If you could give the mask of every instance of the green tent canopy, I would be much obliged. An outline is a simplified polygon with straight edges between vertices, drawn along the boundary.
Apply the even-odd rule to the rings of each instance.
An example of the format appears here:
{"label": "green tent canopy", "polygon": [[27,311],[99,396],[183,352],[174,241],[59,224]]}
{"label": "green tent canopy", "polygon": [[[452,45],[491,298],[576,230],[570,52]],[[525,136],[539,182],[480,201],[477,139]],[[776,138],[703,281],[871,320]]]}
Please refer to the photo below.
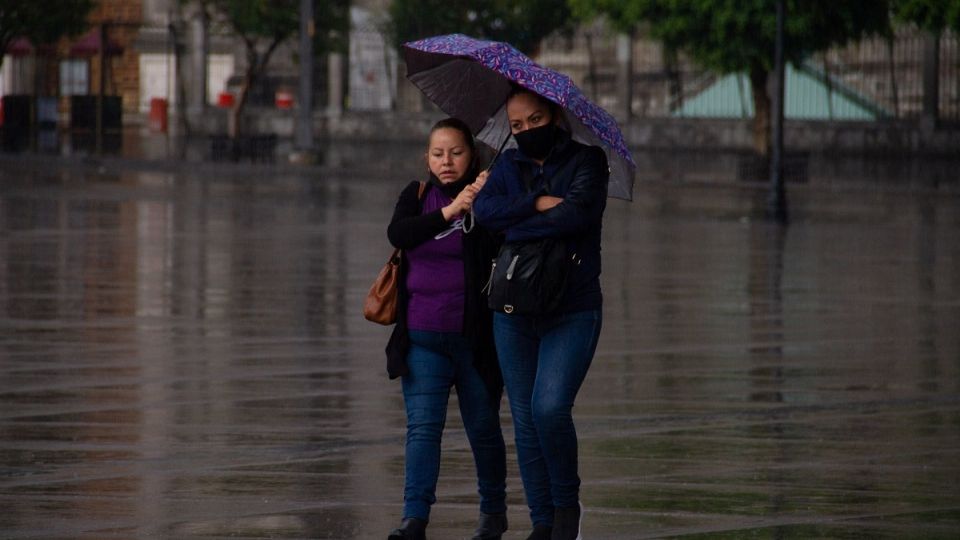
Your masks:
{"label": "green tent canopy", "polygon": [[[788,65],[785,80],[785,117],[793,119],[816,120],[844,120],[871,121],[890,116],[883,108],[846,86],[834,81],[828,86],[825,74],[805,65],[798,68]],[[688,99],[672,115],[680,117],[747,118],[753,117],[753,102],[749,79],[744,73],[723,76],[698,94]]]}

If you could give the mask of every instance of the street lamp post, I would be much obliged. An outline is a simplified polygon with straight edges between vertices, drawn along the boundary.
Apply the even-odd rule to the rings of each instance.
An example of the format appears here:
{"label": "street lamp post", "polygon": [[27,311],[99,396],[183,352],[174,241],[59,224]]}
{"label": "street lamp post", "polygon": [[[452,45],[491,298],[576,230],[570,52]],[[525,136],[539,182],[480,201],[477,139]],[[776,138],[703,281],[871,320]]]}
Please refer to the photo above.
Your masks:
{"label": "street lamp post", "polygon": [[776,7],[775,72],[774,90],[772,98],[773,106],[773,145],[770,166],[770,190],[767,203],[767,211],[768,217],[783,225],[788,222],[788,216],[784,183],[783,146],[785,64],[784,56],[785,22],[786,11],[785,0],[777,0]]}
{"label": "street lamp post", "polygon": [[313,152],[313,52],[314,20],[313,0],[300,0],[300,67],[298,108],[295,145],[301,159],[307,158]]}

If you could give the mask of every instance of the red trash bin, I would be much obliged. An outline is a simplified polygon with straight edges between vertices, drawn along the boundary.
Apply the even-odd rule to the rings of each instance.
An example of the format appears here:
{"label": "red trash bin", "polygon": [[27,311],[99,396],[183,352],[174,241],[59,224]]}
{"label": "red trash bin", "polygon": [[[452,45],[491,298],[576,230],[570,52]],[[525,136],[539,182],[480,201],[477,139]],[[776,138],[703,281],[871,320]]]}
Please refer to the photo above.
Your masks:
{"label": "red trash bin", "polygon": [[168,127],[168,104],[166,99],[162,98],[152,98],[150,101],[149,126],[154,131],[165,133]]}
{"label": "red trash bin", "polygon": [[279,109],[291,109],[294,104],[294,97],[291,91],[285,90],[277,90],[275,93],[275,106]]}

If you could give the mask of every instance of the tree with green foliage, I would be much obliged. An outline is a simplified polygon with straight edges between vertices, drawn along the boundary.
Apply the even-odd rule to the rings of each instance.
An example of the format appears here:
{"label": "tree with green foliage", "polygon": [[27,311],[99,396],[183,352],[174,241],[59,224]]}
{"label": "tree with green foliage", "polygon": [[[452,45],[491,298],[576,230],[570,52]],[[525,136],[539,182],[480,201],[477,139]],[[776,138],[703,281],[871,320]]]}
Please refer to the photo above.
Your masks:
{"label": "tree with green foliage", "polygon": [[0,65],[2,65],[3,56],[14,39],[21,37],[28,39],[36,47],[53,44],[63,37],[78,35],[88,28],[87,18],[94,5],[93,0],[47,0],[43,1],[31,0],[0,0]]}
{"label": "tree with green foliage", "polygon": [[[240,92],[231,111],[230,126],[229,130],[231,137],[237,138],[242,132],[242,115],[251,90],[266,71],[268,63],[279,45],[299,31],[299,0],[181,0],[182,4],[195,3],[205,10],[212,22],[224,26],[243,41],[246,58],[246,67]],[[349,0],[314,0],[314,54],[318,55],[326,52],[344,50],[349,28],[348,24]]]}
{"label": "tree with green foliage", "polygon": [[534,54],[542,39],[556,30],[569,29],[571,21],[569,8],[565,0],[393,0],[389,7],[391,40],[398,49],[402,43],[432,36],[453,33],[462,33],[478,38],[508,42],[525,53]]}
{"label": "tree with green foliage", "polygon": [[936,35],[940,34],[948,28],[960,34],[960,0],[891,0],[895,20],[906,23],[914,23],[920,28]]}
{"label": "tree with green foliage", "polygon": [[211,20],[224,24],[243,42],[246,59],[246,67],[240,92],[232,108],[228,131],[231,137],[238,138],[242,132],[241,121],[251,88],[264,73],[271,57],[279,45],[297,32],[299,25],[299,0],[198,0],[211,16]]}
{"label": "tree with green foliage", "polygon": [[[629,30],[644,24],[645,31],[669,49],[686,52],[697,64],[721,74],[747,72],[750,81],[754,104],[753,136],[756,152],[768,157],[771,148],[770,131],[772,108],[766,85],[772,72],[776,29],[775,3],[767,0],[568,0],[574,15],[581,19],[590,19],[599,15],[606,16],[615,28]],[[811,54],[873,34],[889,33],[889,0],[786,0],[787,11],[785,45],[786,59],[796,65]]]}

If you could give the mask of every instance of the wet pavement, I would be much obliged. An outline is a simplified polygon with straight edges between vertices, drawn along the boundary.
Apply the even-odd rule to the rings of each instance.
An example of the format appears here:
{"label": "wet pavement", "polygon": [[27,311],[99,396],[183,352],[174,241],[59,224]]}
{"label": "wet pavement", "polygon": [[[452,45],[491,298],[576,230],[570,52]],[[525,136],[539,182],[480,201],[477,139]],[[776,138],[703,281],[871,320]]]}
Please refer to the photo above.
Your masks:
{"label": "wet pavement", "polygon": [[[400,518],[404,423],[399,385],[385,376],[383,349],[389,330],[364,321],[359,309],[367,287],[388,253],[384,229],[399,189],[421,166],[398,149],[298,174],[287,169],[182,167],[158,172],[79,163],[61,166],[4,158],[0,174],[0,537],[7,539],[264,538],[382,539]],[[747,185],[657,181],[637,185],[635,202],[610,201],[604,227],[605,324],[597,355],[574,411],[581,443],[586,539],[697,538],[960,538],[960,197],[955,190],[795,186],[789,191],[795,222],[785,231],[758,219],[766,193]],[[433,539],[468,538],[477,513],[471,454],[454,411],[444,439],[441,480],[429,530]],[[511,443],[508,539],[524,539],[529,527]],[[505,434],[512,440],[507,403],[503,403]]]}

